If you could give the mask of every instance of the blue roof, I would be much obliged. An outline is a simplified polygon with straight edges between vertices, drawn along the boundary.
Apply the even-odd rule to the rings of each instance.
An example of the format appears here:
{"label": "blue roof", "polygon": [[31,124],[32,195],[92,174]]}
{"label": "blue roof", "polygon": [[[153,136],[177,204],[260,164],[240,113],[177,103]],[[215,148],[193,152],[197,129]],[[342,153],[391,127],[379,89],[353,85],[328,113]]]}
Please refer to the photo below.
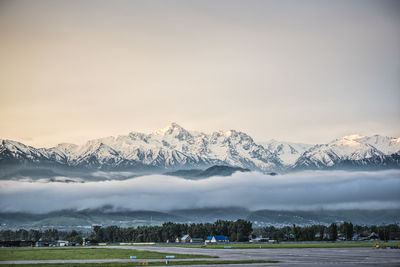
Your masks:
{"label": "blue roof", "polygon": [[229,240],[227,236],[221,235],[215,235],[213,236],[208,236],[207,238],[208,240],[212,240],[212,239],[214,236],[217,241],[220,240]]}

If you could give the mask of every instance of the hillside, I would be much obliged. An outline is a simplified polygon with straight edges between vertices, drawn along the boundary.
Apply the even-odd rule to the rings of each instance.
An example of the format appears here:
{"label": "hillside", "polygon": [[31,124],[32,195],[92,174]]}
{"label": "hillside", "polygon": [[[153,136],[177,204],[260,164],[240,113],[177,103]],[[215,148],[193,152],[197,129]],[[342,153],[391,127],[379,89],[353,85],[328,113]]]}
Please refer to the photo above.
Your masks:
{"label": "hillside", "polygon": [[200,223],[213,222],[217,220],[230,220],[245,219],[253,222],[253,227],[261,227],[270,225],[279,226],[297,224],[295,225],[329,224],[333,222],[337,222],[350,221],[354,224],[365,225],[376,225],[392,223],[398,223],[400,216],[400,210],[396,209],[388,210],[340,210],[290,211],[266,210],[251,211],[243,208],[219,208],[176,210],[166,212],[148,211],[118,211],[114,210],[110,207],[106,207],[102,209],[90,210],[66,210],[42,214],[18,213],[0,213],[0,221],[2,229],[37,228],[78,229],[82,230],[86,229],[90,230],[93,225],[102,225],[104,226],[115,225],[127,227],[145,225],[159,225],[168,221],[184,223],[190,223],[195,222]]}

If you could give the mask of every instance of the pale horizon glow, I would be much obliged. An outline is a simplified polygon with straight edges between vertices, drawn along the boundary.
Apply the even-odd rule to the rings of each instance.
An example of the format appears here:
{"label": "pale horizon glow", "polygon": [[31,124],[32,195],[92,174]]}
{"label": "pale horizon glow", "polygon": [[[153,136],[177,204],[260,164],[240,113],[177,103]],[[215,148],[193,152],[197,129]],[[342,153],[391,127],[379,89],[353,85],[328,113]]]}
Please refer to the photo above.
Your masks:
{"label": "pale horizon glow", "polygon": [[133,131],[148,133],[175,122],[188,130],[207,132],[233,129],[247,133],[257,141],[277,140],[308,143],[326,143],[336,138],[353,134],[369,135],[379,134],[394,137],[400,137],[400,2],[395,0],[343,0],[333,1],[303,0],[196,1],[190,0],[146,1],[100,1],[2,0],[0,4],[0,114],[0,139],[10,139],[38,147],[50,147],[63,142],[81,144],[88,140],[110,136],[125,135]]}

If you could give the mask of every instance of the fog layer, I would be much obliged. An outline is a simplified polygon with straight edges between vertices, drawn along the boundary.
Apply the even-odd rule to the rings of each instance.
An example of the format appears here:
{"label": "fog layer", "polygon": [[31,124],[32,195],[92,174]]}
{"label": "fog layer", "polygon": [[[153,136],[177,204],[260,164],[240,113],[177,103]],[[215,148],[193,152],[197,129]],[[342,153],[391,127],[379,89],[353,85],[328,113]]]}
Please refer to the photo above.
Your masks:
{"label": "fog layer", "polygon": [[400,208],[400,170],[389,171],[366,172],[324,171],[304,172],[273,176],[266,175],[255,172],[247,173],[236,173],[230,177],[213,177],[202,180],[187,180],[175,177],[159,175],[153,175],[133,178],[121,181],[115,180],[97,182],[75,183],[52,183],[20,181],[0,181],[0,212],[19,211],[41,213],[64,209],[78,209],[97,208],[108,205],[123,209],[165,211],[175,209],[182,209],[216,207],[230,207],[234,206],[247,208],[252,210],[265,209],[300,210],[329,209],[383,209]]}

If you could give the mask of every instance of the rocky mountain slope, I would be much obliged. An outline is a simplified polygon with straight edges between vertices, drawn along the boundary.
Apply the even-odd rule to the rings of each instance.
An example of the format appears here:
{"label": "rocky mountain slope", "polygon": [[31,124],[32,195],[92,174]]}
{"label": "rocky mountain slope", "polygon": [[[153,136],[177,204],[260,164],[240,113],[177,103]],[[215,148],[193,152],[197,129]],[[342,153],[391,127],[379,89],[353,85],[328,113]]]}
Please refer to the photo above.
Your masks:
{"label": "rocky mountain slope", "polygon": [[314,146],[310,144],[296,143],[288,142],[284,142],[273,140],[270,141],[261,143],[264,147],[270,151],[276,156],[280,159],[281,163],[285,166],[290,166],[294,165],[300,156],[306,151],[312,147]]}
{"label": "rocky mountain slope", "polygon": [[376,135],[371,137],[367,137],[358,135],[350,135],[335,140],[327,144],[317,145],[312,147],[304,152],[297,160],[293,167],[294,168],[311,169],[340,168],[363,167],[367,168],[386,167],[399,167],[400,138],[393,138]]}
{"label": "rocky mountain slope", "polygon": [[233,173],[238,172],[247,172],[251,171],[249,169],[245,169],[238,167],[234,167],[219,165],[215,165],[213,166],[206,169],[207,170],[197,169],[179,170],[165,173],[165,175],[180,177],[188,179],[193,179],[193,180],[206,178],[214,176],[231,176]]}
{"label": "rocky mountain slope", "polygon": [[282,172],[300,169],[349,168],[398,168],[400,164],[400,138],[395,138],[376,135],[371,137],[352,135],[337,139],[327,144],[311,145],[273,141],[265,143],[258,143],[245,133],[235,130],[214,132],[210,134],[189,132],[174,122],[167,127],[149,134],[135,132],[116,137],[108,137],[89,141],[81,146],[63,143],[51,148],[36,148],[11,140],[0,140],[0,176],[4,177],[12,174],[16,170],[23,170],[36,171],[46,169],[51,171],[58,168],[68,171],[78,169],[83,170],[128,171],[157,171],[200,168],[205,168],[215,165],[226,165],[264,172]]}

